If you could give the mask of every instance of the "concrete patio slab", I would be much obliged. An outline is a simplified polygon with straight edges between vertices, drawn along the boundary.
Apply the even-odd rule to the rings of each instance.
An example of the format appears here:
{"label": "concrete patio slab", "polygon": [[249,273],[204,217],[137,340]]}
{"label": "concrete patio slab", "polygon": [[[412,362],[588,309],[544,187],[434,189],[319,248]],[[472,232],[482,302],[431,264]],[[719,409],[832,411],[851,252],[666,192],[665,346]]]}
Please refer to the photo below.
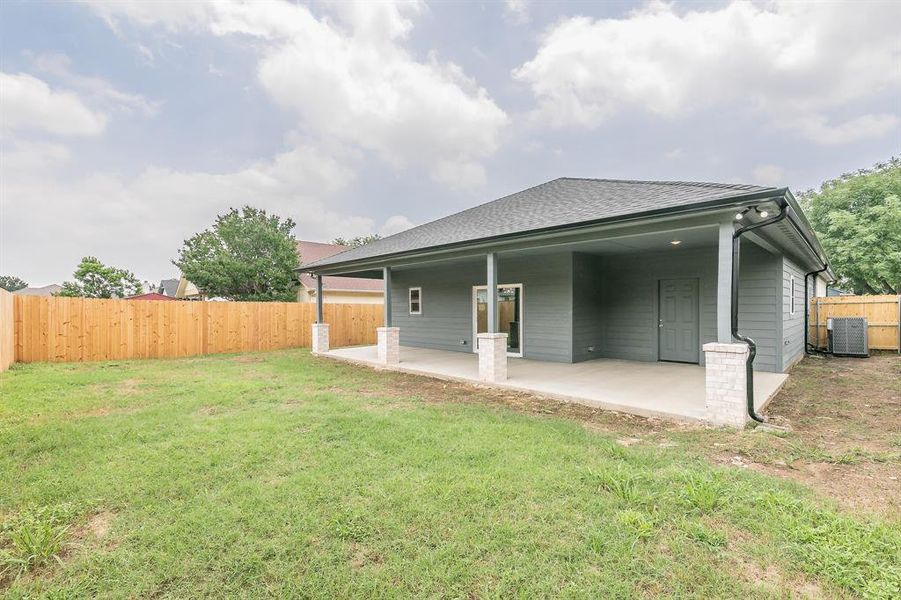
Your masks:
{"label": "concrete patio slab", "polygon": [[[643,362],[612,359],[600,359],[572,364],[510,358],[508,362],[508,380],[503,383],[493,383],[490,387],[533,393],[565,401],[637,415],[683,421],[703,421],[705,414],[705,368],[695,365],[659,362]],[[476,354],[407,347],[400,347],[400,363],[386,366],[378,361],[376,345],[332,349],[323,356],[379,368],[483,385],[478,376],[478,358]],[[778,391],[787,379],[786,374],[754,372],[755,403],[760,411]]]}

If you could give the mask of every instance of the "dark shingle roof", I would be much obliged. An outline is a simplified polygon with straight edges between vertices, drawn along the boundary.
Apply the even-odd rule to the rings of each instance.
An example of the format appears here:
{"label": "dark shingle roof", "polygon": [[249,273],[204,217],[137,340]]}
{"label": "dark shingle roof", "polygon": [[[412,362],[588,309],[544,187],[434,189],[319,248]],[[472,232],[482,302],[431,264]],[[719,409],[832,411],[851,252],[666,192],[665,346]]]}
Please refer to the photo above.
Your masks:
{"label": "dark shingle roof", "polygon": [[337,254],[304,266],[317,267],[453,244],[543,229],[627,216],[658,210],[680,208],[710,201],[777,189],[750,185],[685,182],[560,178],[416,227],[366,245]]}
{"label": "dark shingle roof", "polygon": [[160,285],[157,292],[167,296],[174,297],[176,296],[177,291],[180,280],[178,279],[164,279],[160,281]]}

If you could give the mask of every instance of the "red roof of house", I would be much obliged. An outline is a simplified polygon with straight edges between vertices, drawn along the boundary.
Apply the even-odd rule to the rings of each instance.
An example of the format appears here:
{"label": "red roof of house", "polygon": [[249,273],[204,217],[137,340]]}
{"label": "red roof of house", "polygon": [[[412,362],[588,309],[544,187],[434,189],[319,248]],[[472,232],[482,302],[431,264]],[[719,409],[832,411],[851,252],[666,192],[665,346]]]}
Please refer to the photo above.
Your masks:
{"label": "red roof of house", "polygon": [[[382,279],[375,279],[329,276],[323,276],[323,290],[334,290],[368,292],[383,292]],[[349,248],[339,245],[305,241],[297,241],[297,249],[300,261],[300,266],[337,254]],[[299,277],[301,283],[304,287],[315,289],[316,285],[315,278],[308,274],[302,273]]]}
{"label": "red roof of house", "polygon": [[152,292],[153,293],[148,293],[131,296],[124,298],[127,300],[176,300],[175,298],[158,293]]}

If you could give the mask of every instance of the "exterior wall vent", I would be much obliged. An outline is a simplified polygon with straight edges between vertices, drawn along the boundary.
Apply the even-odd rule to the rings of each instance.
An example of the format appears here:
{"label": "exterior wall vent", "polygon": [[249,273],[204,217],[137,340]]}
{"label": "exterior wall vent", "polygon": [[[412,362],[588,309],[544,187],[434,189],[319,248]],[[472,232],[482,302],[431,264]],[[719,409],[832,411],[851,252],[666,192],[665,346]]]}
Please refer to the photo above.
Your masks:
{"label": "exterior wall vent", "polygon": [[831,346],[831,350],[834,355],[854,356],[865,357],[869,356],[868,351],[868,328],[867,319],[863,317],[832,317],[827,325]]}

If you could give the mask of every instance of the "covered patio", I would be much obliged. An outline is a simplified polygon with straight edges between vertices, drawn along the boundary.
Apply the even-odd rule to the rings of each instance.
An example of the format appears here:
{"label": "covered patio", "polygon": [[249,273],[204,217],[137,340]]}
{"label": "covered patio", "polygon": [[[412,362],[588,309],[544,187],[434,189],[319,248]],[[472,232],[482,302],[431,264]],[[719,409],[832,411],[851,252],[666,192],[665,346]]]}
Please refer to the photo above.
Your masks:
{"label": "covered patio", "polygon": [[[516,358],[509,358],[506,381],[487,383],[492,387],[532,393],[557,399],[637,415],[693,422],[707,420],[705,368],[697,365],[661,362],[644,362],[604,358],[576,363],[565,363]],[[485,385],[479,376],[479,358],[477,354],[400,346],[399,361],[390,365],[379,359],[377,345],[332,349],[322,355],[327,357],[379,368]],[[754,378],[755,406],[760,411],[778,391],[788,377],[780,373],[756,372]]]}

